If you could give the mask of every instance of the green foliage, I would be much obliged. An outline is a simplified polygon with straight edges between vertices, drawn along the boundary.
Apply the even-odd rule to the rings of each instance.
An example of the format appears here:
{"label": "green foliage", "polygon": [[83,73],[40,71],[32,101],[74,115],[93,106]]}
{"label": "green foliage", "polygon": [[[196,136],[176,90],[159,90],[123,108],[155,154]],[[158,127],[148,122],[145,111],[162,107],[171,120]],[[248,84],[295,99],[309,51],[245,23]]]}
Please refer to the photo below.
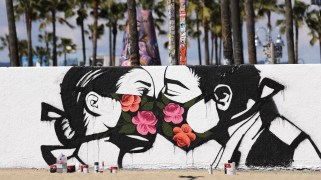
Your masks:
{"label": "green foliage", "polygon": [[[293,14],[294,26],[297,26],[297,28],[301,28],[303,26],[304,22],[305,19],[307,15],[307,11],[309,7],[309,5],[305,4],[305,3],[298,0],[295,0],[293,8]],[[286,29],[286,21],[283,17],[282,19],[278,19],[275,24],[276,26],[280,28],[279,31],[282,34],[284,34]],[[284,14],[285,13],[283,9],[284,8],[284,4],[279,4],[280,12]]]}
{"label": "green foliage", "polygon": [[152,110],[154,106],[154,102],[147,102],[144,106],[143,104],[142,110],[149,111],[151,111]]}
{"label": "green foliage", "polygon": [[134,133],[136,128],[135,125],[131,124],[126,124],[124,125],[120,128],[119,133],[124,134],[133,134]]}
{"label": "green foliage", "polygon": [[196,133],[196,136],[200,138],[206,138],[212,135],[213,133],[211,131],[207,131],[203,133]]}
{"label": "green foliage", "polygon": [[142,99],[140,104],[143,106],[148,100],[148,99],[145,95]]}
{"label": "green foliage", "polygon": [[165,105],[161,102],[156,102],[157,107],[161,109],[164,109],[165,107]]}
{"label": "green foliage", "polygon": [[163,93],[162,95],[162,100],[165,105],[168,105],[170,101]]}
{"label": "green foliage", "polygon": [[112,98],[117,100],[121,100],[121,98],[116,94],[115,93],[111,93],[111,96]]}
{"label": "green foliage", "polygon": [[321,16],[319,11],[314,9],[307,13],[306,21],[307,25],[310,29],[309,35],[313,36],[312,37],[310,41],[310,44],[313,45],[321,38]]}
{"label": "green foliage", "polygon": [[128,113],[124,112],[122,112],[121,115],[124,120],[129,123],[133,122],[132,121],[132,118],[131,117]]}
{"label": "green foliage", "polygon": [[164,122],[163,124],[162,122],[162,130],[165,136],[170,137],[174,136],[173,135],[173,129],[172,128],[168,123]]}

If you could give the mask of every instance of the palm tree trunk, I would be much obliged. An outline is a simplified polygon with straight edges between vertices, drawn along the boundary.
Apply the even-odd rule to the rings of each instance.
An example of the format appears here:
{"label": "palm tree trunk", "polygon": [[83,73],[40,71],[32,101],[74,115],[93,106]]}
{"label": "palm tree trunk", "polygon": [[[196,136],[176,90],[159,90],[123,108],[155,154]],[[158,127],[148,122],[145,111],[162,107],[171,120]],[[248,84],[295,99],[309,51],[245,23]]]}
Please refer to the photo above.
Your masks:
{"label": "palm tree trunk", "polygon": [[112,38],[112,29],[111,24],[110,22],[109,29],[109,66],[112,66],[113,55],[112,48],[113,50],[113,46],[112,41],[113,43]]}
{"label": "palm tree trunk", "polygon": [[128,12],[129,33],[130,54],[130,60],[131,66],[139,66],[140,64],[139,44],[139,40],[138,37],[139,37],[137,29],[137,21],[136,16],[137,18],[136,9],[136,4],[135,0],[127,0]]}
{"label": "palm tree trunk", "polygon": [[57,66],[57,44],[56,29],[56,11],[54,8],[52,11],[52,18],[53,34],[53,66]]}
{"label": "palm tree trunk", "polygon": [[218,65],[221,65],[222,55],[222,46],[223,42],[221,41],[223,41],[221,36],[219,43],[219,58]]}
{"label": "palm tree trunk", "polygon": [[298,48],[299,34],[299,29],[297,21],[295,24],[295,62],[293,63],[298,64]]}
{"label": "palm tree trunk", "polygon": [[196,25],[196,29],[198,33],[197,39],[198,47],[199,64],[200,65],[202,65],[201,49],[200,35],[199,31],[200,33],[199,24],[199,17],[197,12],[196,14],[196,22],[197,20]]}
{"label": "palm tree trunk", "polygon": [[221,16],[222,32],[223,46],[224,56],[224,60],[227,65],[234,64],[233,57],[233,48],[231,32],[230,10],[229,8],[230,0],[221,0]]}
{"label": "palm tree trunk", "polygon": [[219,65],[219,58],[218,54],[219,56],[218,47],[218,37],[216,34],[214,38],[214,42],[215,46],[214,44],[215,48],[215,55],[216,65]]}
{"label": "palm tree trunk", "polygon": [[7,19],[8,21],[9,39],[9,51],[11,66],[18,67],[16,66],[20,66],[19,60],[18,45],[16,30],[15,19],[14,14],[13,1],[11,0],[6,0]]}
{"label": "palm tree trunk", "polygon": [[[64,61],[64,66],[67,66],[67,58],[66,60],[67,56],[66,58],[66,52],[64,52]],[[66,48],[64,48],[64,51],[65,51]]]}
{"label": "palm tree trunk", "polygon": [[291,0],[285,0],[285,10],[286,28],[286,35],[287,41],[288,59],[288,64],[293,64],[295,60],[294,51],[293,33],[293,18],[292,5]]}
{"label": "palm tree trunk", "polygon": [[269,33],[271,32],[272,25],[271,24],[271,12],[269,11],[267,11],[267,18],[268,22],[267,20],[267,25]]}
{"label": "palm tree trunk", "polygon": [[116,42],[118,30],[117,29],[117,19],[116,21],[113,25],[113,53],[112,66],[115,66],[116,56],[116,44],[117,40]]}
{"label": "palm tree trunk", "polygon": [[32,57],[33,56],[32,51],[32,33],[31,35],[32,28],[31,11],[30,3],[29,5],[28,3],[25,7],[26,23],[27,29],[28,45],[28,66],[33,66],[33,62]]}
{"label": "palm tree trunk", "polygon": [[242,35],[240,15],[239,0],[231,0],[230,3],[231,15],[232,23],[233,35],[234,53],[234,63],[237,64],[244,64],[243,51],[243,46]]}
{"label": "palm tree trunk", "polygon": [[92,66],[96,66],[97,62],[97,40],[98,32],[97,34],[98,20],[98,12],[99,0],[95,0],[94,5],[94,17],[93,34],[93,38],[92,40],[93,44],[92,61]]}
{"label": "palm tree trunk", "polygon": [[[81,19],[80,25],[81,29],[82,44],[83,60],[85,66],[86,64],[86,52],[85,37],[84,24],[84,20],[82,17]],[[84,7],[84,6],[83,2],[80,2],[80,9],[83,9]]]}
{"label": "palm tree trunk", "polygon": [[213,65],[214,53],[214,36],[212,32],[211,35],[211,53],[210,64]]}
{"label": "palm tree trunk", "polygon": [[244,7],[245,7],[246,15],[246,19],[247,37],[248,50],[249,62],[251,64],[256,64],[257,62],[256,52],[255,41],[255,24],[254,17],[255,15],[253,5],[253,0],[245,0]]}
{"label": "palm tree trunk", "polygon": [[209,22],[206,20],[204,20],[204,43],[205,47],[204,45],[205,49],[205,64],[208,65],[210,64],[209,53],[209,42],[208,38],[209,39],[208,35],[209,27]]}

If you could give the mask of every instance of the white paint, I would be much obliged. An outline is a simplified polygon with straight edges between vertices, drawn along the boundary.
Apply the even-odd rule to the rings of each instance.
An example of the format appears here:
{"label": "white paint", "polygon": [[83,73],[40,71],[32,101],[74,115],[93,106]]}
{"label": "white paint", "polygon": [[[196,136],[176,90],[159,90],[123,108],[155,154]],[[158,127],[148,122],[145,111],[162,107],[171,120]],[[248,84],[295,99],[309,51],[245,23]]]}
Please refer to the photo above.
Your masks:
{"label": "white paint", "polygon": [[197,103],[190,108],[188,112],[187,119],[186,119],[188,123],[195,132],[199,133],[203,133],[209,130],[215,126],[216,126],[219,120],[218,114],[217,113],[215,101],[211,100],[204,106],[204,101],[201,101]]}
{"label": "white paint", "polygon": [[293,141],[301,132],[301,131],[287,121],[280,118],[278,118],[271,122],[271,125],[269,129],[269,130],[281,140],[287,144],[290,145]]}
{"label": "white paint", "polygon": [[[60,145],[54,130],[54,123],[40,122],[41,102],[45,102],[63,110],[60,94],[60,84],[65,74],[69,70],[68,66],[60,68],[0,68],[0,112],[1,116],[0,137],[0,168],[15,168],[19,167],[30,168],[47,168],[48,166],[43,160],[40,149],[40,145]],[[308,133],[318,147],[321,148],[321,136],[319,127],[321,127],[321,82],[321,65],[266,65],[257,67],[261,72],[261,76],[276,80],[287,88],[273,97],[280,113],[304,131]],[[191,167],[202,168],[208,168],[213,161],[221,146],[213,140],[206,143],[192,151],[186,153],[158,134],[153,147],[145,153],[133,154],[125,154],[123,167],[128,168],[137,167],[142,168],[187,168]],[[114,145],[103,139],[82,144],[78,155],[92,166],[94,162],[104,161],[106,166],[116,166],[119,149]],[[292,165],[293,168],[321,168],[321,162],[310,143],[306,140],[296,148],[294,157],[295,161]],[[299,132],[287,124],[272,122],[270,130],[289,145]],[[164,67],[148,67],[152,77],[160,79],[155,84],[154,95],[161,90],[161,77]],[[180,72],[186,71],[186,67],[174,67],[173,74],[185,81],[191,81],[192,86],[195,82],[188,77],[181,77]],[[254,130],[245,137],[249,142],[240,147],[241,152],[249,151],[249,147],[252,146],[251,139]],[[203,111],[199,111],[200,115],[195,117],[206,122]],[[190,98],[197,97],[201,91],[197,90],[192,92]],[[241,155],[241,166],[246,168],[244,164],[246,156]],[[68,163],[77,164],[76,159],[71,159]],[[223,157],[222,163],[228,160],[228,155]],[[255,124],[253,128],[259,128],[261,124]],[[204,124],[215,126],[211,121]],[[59,149],[53,154],[60,155]],[[200,128],[199,132],[205,131]]]}

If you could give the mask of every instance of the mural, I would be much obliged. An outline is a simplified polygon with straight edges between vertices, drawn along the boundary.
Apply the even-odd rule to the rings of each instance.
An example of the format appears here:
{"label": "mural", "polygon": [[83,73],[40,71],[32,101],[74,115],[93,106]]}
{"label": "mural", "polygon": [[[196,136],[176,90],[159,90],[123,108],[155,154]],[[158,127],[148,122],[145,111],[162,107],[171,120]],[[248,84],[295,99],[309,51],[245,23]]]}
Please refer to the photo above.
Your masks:
{"label": "mural", "polygon": [[[155,31],[154,20],[152,15],[152,11],[148,10],[137,10],[137,23],[139,38],[139,42],[140,64],[143,65],[161,65],[161,61],[160,58],[158,45]],[[129,42],[128,26],[127,24],[127,29],[124,33],[123,40],[123,46],[120,58],[120,65],[123,66],[130,66],[129,55],[129,51],[130,47]]]}
{"label": "mural", "polygon": [[[175,146],[187,152],[198,148],[209,141],[215,141],[219,150],[214,157],[206,157],[212,160],[211,166],[216,167],[221,163],[222,159],[228,159],[238,163],[242,162],[249,167],[255,166],[274,167],[289,167],[296,160],[294,156],[299,146],[305,150],[310,149],[316,153],[316,159],[321,159],[321,154],[319,149],[307,132],[305,132],[279,112],[273,97],[285,89],[283,85],[274,80],[267,77],[261,77],[260,72],[255,66],[209,66],[205,67],[197,66],[190,67],[184,66],[174,66],[164,67],[165,71],[160,74],[160,69],[156,68],[134,67],[112,68],[73,67],[66,73],[61,84],[61,99],[64,109],[59,109],[45,102],[42,103],[41,122],[54,122],[55,134],[62,145],[41,145],[41,153],[48,165],[54,164],[56,159],[53,151],[62,151],[71,150],[72,152],[68,159],[74,158],[83,164],[90,163],[79,157],[80,146],[91,141],[102,139],[119,147],[118,166],[122,167],[125,154],[130,153],[144,153],[153,147],[157,135],[162,136]],[[156,72],[157,76],[151,76]]]}

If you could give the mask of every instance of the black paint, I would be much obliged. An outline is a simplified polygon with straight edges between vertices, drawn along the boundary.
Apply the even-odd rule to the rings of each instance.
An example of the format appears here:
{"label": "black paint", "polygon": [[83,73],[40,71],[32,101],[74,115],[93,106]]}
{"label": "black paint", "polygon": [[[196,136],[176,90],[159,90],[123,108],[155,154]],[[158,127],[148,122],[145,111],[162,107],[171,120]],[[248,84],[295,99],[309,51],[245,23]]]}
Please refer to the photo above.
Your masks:
{"label": "black paint", "polygon": [[[63,110],[58,109],[46,103],[42,103],[41,121],[55,121],[54,126],[58,140],[60,141],[62,145],[42,145],[41,149],[44,160],[49,164],[54,164],[56,159],[52,154],[52,151],[60,149],[69,149],[76,148],[75,152],[67,158],[69,159],[73,157],[83,164],[87,163],[78,157],[78,152],[81,145],[87,142],[104,138],[109,137],[108,141],[116,145],[120,150],[118,161],[118,165],[121,169],[123,157],[127,153],[138,153],[145,152],[152,148],[157,134],[161,135],[177,146],[177,142],[173,138],[174,134],[170,131],[176,127],[180,127],[186,123],[186,118],[188,111],[195,103],[202,101],[206,103],[213,99],[216,102],[219,119],[218,124],[210,130],[200,134],[193,132],[197,138],[188,145],[180,148],[187,152],[194,149],[211,140],[214,140],[221,144],[223,152],[226,145],[233,134],[229,135],[228,128],[247,119],[259,113],[262,124],[261,128],[257,133],[258,138],[252,147],[246,160],[246,166],[281,166],[285,167],[290,166],[293,160],[294,151],[302,141],[308,139],[321,159],[321,153],[313,141],[307,134],[297,127],[302,132],[290,146],[286,144],[269,130],[271,122],[277,118],[281,118],[296,127],[296,126],[284,117],[278,113],[277,107],[273,100],[273,96],[284,90],[284,86],[273,80],[268,78],[263,78],[261,82],[260,72],[253,66],[199,66],[189,67],[190,71],[195,73],[199,78],[199,84],[202,94],[195,98],[185,103],[179,103],[168,99],[175,96],[168,88],[167,84],[170,83],[189,90],[188,85],[182,83],[176,79],[172,79],[164,78],[164,89],[157,95],[149,96],[148,92],[152,90],[148,88],[142,90],[141,100],[147,102],[141,103],[138,111],[147,110],[152,111],[158,119],[157,124],[155,125],[157,133],[153,134],[142,135],[136,131],[132,131],[131,128],[135,127],[127,116],[134,117],[138,112],[127,112],[121,115],[116,126],[107,131],[91,135],[85,135],[86,129],[84,110],[90,111],[86,105],[86,96],[89,92],[93,91],[103,97],[109,97],[120,101],[122,94],[115,94],[118,89],[117,83],[122,76],[130,72],[133,68],[129,67],[113,68],[75,67],[71,68],[65,76],[61,85],[61,98],[63,105]],[[177,124],[165,122],[163,110],[165,106],[170,103],[175,103],[184,108],[183,121]],[[229,93],[229,87],[233,92],[233,96],[230,104],[227,110],[222,110],[217,107],[225,104],[220,101]],[[239,148],[242,144],[243,137],[247,133],[248,129],[243,135],[237,145],[231,158],[238,165],[241,155]],[[231,120],[234,115],[245,110],[249,99],[255,100],[255,104],[242,115]],[[274,91],[266,97],[261,97],[264,87],[269,87]],[[137,140],[126,135],[134,135],[144,137],[147,141]],[[66,137],[65,133],[66,129],[62,127],[67,124],[71,131]],[[219,84],[223,84],[227,86],[214,91]],[[142,81],[141,83],[151,87],[150,83]],[[50,113],[55,113],[56,117],[50,117]],[[97,116],[99,115],[91,111],[92,116]],[[136,148],[141,148],[138,150],[132,150]],[[217,156],[216,159],[221,157]]]}

